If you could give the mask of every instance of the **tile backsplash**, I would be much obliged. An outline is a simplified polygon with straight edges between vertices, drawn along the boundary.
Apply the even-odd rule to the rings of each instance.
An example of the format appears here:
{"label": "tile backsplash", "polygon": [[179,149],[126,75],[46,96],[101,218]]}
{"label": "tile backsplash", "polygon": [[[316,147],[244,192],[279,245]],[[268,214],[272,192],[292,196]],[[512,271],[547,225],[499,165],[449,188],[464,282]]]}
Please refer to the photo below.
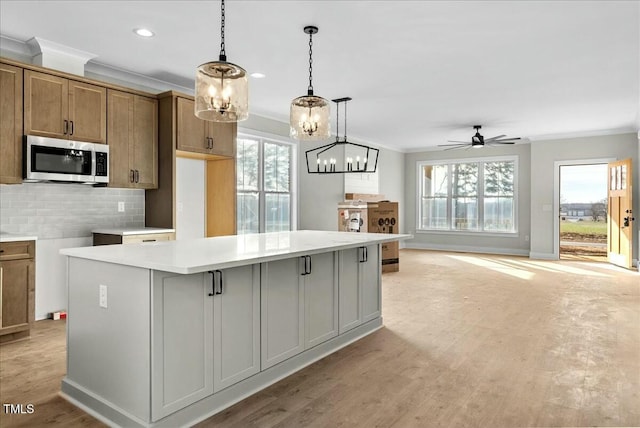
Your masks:
{"label": "tile backsplash", "polygon": [[[35,235],[40,239],[51,239],[85,237],[91,236],[91,229],[110,227],[144,227],[145,191],[138,189],[118,189],[102,187],[95,188],[88,185],[78,184],[38,183],[25,183],[17,185],[0,185],[0,232]],[[124,202],[125,212],[118,212],[118,202]]]}

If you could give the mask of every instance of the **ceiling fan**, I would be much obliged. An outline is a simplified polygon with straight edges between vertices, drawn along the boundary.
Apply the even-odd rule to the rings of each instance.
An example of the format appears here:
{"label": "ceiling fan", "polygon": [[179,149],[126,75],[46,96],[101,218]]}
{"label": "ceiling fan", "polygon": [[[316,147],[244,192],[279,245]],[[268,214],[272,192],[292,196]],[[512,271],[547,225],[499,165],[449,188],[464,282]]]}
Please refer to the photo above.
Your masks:
{"label": "ceiling fan", "polygon": [[469,149],[470,148],[480,148],[486,146],[490,146],[504,144],[514,144],[520,137],[504,138],[507,135],[500,135],[485,139],[479,132],[481,125],[474,125],[473,127],[476,131],[475,135],[472,137],[471,142],[463,141],[449,140],[452,144],[444,144],[439,146],[448,148],[443,150],[449,150],[463,148]]}

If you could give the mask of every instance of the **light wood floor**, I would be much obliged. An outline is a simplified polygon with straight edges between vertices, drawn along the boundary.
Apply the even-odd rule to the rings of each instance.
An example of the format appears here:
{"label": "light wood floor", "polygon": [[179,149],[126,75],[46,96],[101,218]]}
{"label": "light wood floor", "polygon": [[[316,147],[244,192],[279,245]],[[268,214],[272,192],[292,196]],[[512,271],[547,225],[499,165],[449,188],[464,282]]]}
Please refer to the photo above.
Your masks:
{"label": "light wood floor", "polygon": [[[507,427],[540,426],[640,426],[640,274],[597,263],[532,261],[526,258],[404,250],[401,254],[401,272],[383,275],[383,329],[293,375],[203,422],[201,427]],[[97,421],[56,396],[65,368],[64,322],[44,321],[38,322],[31,340],[0,346],[0,393],[3,403],[34,403],[35,414],[15,416],[0,414],[0,426],[102,426]]]}

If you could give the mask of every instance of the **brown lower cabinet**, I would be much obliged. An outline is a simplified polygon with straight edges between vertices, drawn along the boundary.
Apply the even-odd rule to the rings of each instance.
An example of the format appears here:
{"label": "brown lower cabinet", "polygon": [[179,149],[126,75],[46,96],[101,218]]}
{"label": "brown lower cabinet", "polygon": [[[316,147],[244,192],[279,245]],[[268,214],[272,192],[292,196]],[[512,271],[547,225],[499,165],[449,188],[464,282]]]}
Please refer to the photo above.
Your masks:
{"label": "brown lower cabinet", "polygon": [[0,243],[0,294],[1,298],[0,309],[0,343],[24,338],[29,336],[31,326],[34,321],[35,307],[35,241],[16,241]]}

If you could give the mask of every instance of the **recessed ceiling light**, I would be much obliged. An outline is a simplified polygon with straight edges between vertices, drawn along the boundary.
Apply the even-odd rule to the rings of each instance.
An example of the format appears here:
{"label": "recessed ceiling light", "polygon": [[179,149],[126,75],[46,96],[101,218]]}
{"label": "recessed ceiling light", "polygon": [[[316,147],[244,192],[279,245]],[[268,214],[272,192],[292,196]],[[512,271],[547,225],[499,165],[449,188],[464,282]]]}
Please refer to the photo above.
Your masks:
{"label": "recessed ceiling light", "polygon": [[137,28],[139,29],[134,29],[134,33],[142,37],[149,38],[154,36],[154,34],[152,31],[145,28]]}
{"label": "recessed ceiling light", "polygon": [[262,73],[258,72],[253,72],[255,73],[251,73],[250,76],[257,79],[261,79],[266,77],[266,75]]}

